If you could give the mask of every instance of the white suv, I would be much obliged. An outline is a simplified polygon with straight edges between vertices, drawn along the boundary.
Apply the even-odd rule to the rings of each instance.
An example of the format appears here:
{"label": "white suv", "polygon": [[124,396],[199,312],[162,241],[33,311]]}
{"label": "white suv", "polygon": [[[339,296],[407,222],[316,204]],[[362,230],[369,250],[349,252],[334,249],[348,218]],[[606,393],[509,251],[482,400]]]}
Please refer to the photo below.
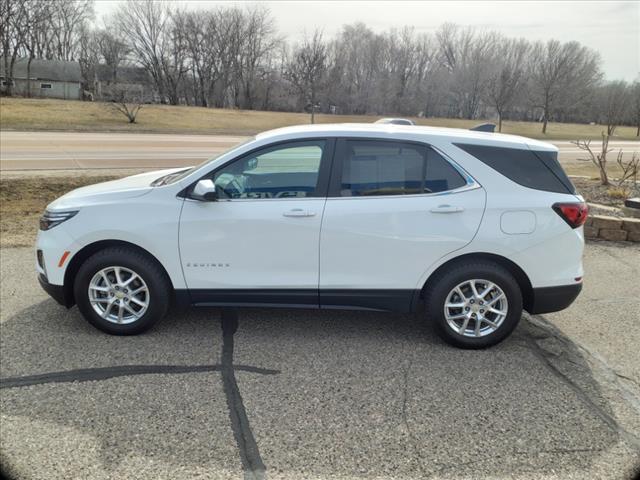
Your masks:
{"label": "white suv", "polygon": [[74,190],[50,204],[42,218],[37,243],[37,269],[42,287],[67,308],[75,303],[89,323],[111,334],[135,334],[147,330],[166,313],[170,304],[204,306],[262,306],[378,310],[402,312],[424,311],[446,341],[461,347],[481,349],[507,337],[519,321],[523,308],[532,314],[566,309],[579,294],[582,283],[583,226],[588,209],[559,165],[555,146],[525,138],[489,133],[410,126],[347,124],[291,127],[267,132],[198,167],[148,173]]}

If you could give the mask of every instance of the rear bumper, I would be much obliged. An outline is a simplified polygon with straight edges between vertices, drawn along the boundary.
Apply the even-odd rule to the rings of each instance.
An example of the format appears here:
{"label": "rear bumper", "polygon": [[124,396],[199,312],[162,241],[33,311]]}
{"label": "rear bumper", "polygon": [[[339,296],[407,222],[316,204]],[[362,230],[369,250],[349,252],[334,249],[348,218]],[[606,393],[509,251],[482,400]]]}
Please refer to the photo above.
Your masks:
{"label": "rear bumper", "polygon": [[69,308],[71,305],[65,294],[65,290],[63,286],[50,284],[47,279],[43,274],[38,274],[38,280],[40,284],[44,291],[48,294],[59,304]]}
{"label": "rear bumper", "polygon": [[538,314],[554,312],[562,310],[570,306],[580,293],[582,288],[582,283],[560,286],[537,288],[533,288],[533,300],[528,310],[530,314]]}

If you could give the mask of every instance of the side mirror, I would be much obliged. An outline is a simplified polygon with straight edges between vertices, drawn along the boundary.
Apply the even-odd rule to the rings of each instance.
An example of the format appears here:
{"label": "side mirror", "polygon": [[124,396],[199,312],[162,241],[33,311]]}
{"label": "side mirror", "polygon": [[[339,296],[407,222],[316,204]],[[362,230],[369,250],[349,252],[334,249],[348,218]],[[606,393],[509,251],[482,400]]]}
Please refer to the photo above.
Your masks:
{"label": "side mirror", "polygon": [[212,179],[202,179],[197,182],[193,189],[191,194],[191,198],[202,201],[217,201],[218,198],[215,185]]}

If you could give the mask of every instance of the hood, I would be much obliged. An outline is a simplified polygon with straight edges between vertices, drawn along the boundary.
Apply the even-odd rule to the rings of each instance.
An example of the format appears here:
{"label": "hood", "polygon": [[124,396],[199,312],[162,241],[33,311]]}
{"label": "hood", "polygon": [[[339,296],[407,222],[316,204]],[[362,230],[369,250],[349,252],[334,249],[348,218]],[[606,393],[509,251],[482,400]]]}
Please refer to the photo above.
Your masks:
{"label": "hood", "polygon": [[182,167],[143,173],[127,177],[121,179],[105,182],[95,184],[73,190],[60,197],[47,206],[47,210],[64,210],[78,208],[88,204],[92,204],[107,203],[116,200],[138,197],[150,192],[154,187],[150,185],[156,179],[168,174],[184,170],[186,169]]}

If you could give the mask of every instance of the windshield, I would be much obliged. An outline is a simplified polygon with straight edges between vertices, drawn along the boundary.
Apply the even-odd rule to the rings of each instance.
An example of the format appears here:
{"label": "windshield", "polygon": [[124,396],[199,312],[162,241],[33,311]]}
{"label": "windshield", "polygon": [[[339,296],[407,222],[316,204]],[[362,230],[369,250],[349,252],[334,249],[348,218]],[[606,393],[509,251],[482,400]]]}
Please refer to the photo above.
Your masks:
{"label": "windshield", "polygon": [[192,167],[165,175],[155,180],[150,184],[153,186],[161,186],[176,183],[189,175],[196,170],[224,155],[242,146],[255,140],[255,137],[251,137],[243,142],[237,144],[225,151],[209,158],[197,165]]}

